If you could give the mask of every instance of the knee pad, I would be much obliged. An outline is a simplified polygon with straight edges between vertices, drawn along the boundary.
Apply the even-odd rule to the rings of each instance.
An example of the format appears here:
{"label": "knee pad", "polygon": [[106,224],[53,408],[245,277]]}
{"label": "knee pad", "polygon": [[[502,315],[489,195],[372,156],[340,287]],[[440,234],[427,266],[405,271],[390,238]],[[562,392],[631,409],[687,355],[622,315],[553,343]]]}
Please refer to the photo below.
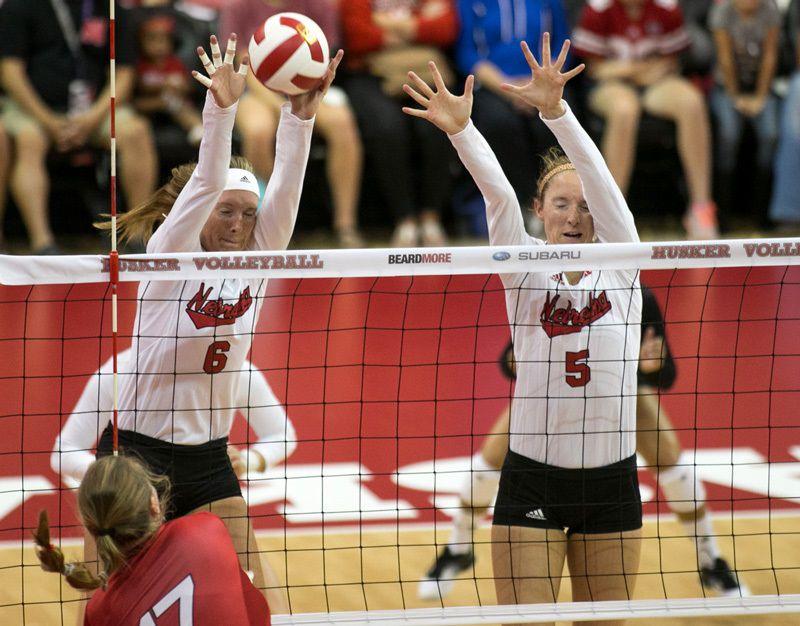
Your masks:
{"label": "knee pad", "polygon": [[500,476],[500,471],[488,465],[479,452],[472,457],[469,475],[465,477],[459,495],[463,503],[469,506],[479,508],[486,508],[492,505],[496,494]]}
{"label": "knee pad", "polygon": [[677,513],[690,513],[694,511],[705,502],[706,494],[703,484],[698,478],[697,469],[692,456],[683,453],[677,464],[668,468],[659,470],[658,477],[658,483],[671,510]]}

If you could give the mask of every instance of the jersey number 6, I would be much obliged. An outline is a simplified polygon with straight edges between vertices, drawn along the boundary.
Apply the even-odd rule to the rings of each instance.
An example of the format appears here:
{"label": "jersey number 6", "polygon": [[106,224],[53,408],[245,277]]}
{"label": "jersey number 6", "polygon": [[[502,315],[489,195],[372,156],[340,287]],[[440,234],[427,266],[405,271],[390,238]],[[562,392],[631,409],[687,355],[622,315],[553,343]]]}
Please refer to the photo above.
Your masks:
{"label": "jersey number 6", "polygon": [[225,368],[228,356],[225,354],[231,347],[229,341],[214,341],[208,348],[203,366],[203,370],[208,374],[215,374],[220,372]]}
{"label": "jersey number 6", "polygon": [[567,384],[573,388],[585,386],[591,381],[591,371],[588,364],[589,350],[582,350],[577,352],[566,352],[566,358],[565,367]]}

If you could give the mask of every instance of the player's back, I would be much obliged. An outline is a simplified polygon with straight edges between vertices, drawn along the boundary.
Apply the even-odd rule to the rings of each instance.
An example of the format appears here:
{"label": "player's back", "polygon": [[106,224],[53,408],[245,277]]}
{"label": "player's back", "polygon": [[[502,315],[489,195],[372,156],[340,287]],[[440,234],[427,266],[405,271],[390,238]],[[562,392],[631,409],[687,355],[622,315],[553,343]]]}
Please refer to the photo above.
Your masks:
{"label": "player's back", "polygon": [[149,544],[111,577],[105,590],[96,591],[86,608],[85,626],[215,626],[219,624],[248,626],[270,624],[269,613],[265,600],[241,569],[230,537],[222,521],[212,514],[203,512],[179,518],[163,525]]}

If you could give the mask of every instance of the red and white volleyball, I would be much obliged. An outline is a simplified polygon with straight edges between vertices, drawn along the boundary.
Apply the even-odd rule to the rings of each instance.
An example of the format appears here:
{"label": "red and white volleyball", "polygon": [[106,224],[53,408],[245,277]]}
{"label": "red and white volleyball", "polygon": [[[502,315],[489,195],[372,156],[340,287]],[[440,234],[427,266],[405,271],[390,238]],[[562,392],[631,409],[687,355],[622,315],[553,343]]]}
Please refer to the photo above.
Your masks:
{"label": "red and white volleyball", "polygon": [[290,95],[295,95],[309,91],[317,85],[326,72],[329,62],[329,48],[324,32],[314,21],[302,14],[287,12],[274,15],[265,21],[252,36],[249,45],[249,54],[252,71],[262,84],[271,89]]}

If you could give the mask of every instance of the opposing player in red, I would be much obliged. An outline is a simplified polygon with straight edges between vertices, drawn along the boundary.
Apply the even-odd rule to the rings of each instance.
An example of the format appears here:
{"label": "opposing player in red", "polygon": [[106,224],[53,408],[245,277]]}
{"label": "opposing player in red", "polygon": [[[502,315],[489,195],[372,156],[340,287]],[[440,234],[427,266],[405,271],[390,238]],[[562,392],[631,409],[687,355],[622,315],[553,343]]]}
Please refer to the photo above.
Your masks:
{"label": "opposing player in red", "polygon": [[221,520],[211,513],[201,512],[164,523],[164,514],[169,493],[169,480],[148,471],[141,462],[127,456],[110,456],[99,459],[89,468],[78,492],[79,513],[87,532],[96,541],[101,567],[99,577],[86,564],[66,563],[62,552],[51,543],[46,512],[42,512],[35,538],[37,552],[43,569],[63,574],[70,585],[78,589],[95,590],[85,612],[84,626],[219,626],[261,626],[271,624],[267,602],[241,568],[231,538]]}

